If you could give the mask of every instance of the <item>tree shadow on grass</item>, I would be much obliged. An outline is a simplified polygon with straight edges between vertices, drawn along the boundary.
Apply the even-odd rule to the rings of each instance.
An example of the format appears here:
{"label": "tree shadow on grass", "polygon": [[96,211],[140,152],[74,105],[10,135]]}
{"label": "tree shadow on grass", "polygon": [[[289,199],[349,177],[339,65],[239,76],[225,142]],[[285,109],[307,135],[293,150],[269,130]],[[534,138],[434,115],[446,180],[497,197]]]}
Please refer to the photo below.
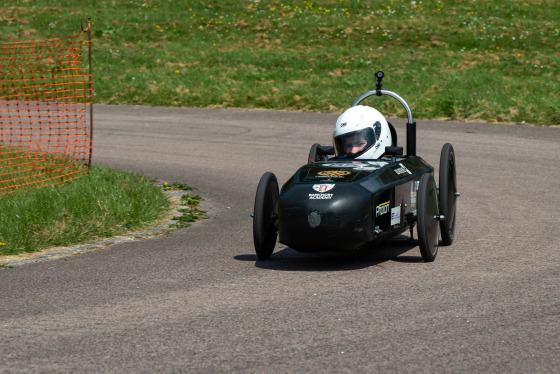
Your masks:
{"label": "tree shadow on grass", "polygon": [[265,261],[260,261],[255,254],[248,254],[235,256],[234,259],[241,261],[254,261],[256,267],[270,270],[293,271],[346,271],[360,269],[378,265],[388,261],[393,261],[407,263],[418,263],[423,262],[418,247],[418,242],[415,240],[411,240],[406,236],[399,235],[374,246],[363,250],[351,252],[302,253],[285,246],[280,246],[279,250],[273,253],[270,259]]}

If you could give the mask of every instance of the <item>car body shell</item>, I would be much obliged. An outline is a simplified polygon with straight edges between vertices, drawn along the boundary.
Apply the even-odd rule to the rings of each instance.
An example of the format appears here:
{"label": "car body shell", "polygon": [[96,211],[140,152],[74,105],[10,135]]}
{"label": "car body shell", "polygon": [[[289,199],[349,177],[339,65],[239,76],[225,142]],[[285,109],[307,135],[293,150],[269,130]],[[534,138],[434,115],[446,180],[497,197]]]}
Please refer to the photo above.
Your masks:
{"label": "car body shell", "polygon": [[406,157],[387,157],[375,160],[339,160],[335,159],[304,165],[284,184],[280,192],[278,204],[278,228],[279,242],[299,251],[305,252],[322,251],[353,251],[366,248],[381,240],[398,235],[414,224],[416,211],[416,193],[419,179],[426,173],[433,174],[433,167],[417,155]]}

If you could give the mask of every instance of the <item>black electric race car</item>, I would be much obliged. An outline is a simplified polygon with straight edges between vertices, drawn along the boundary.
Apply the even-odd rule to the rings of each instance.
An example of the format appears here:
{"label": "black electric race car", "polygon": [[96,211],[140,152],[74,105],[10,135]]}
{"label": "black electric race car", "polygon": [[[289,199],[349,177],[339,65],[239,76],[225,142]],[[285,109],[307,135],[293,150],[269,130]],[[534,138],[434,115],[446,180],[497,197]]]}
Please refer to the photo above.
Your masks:
{"label": "black electric race car", "polygon": [[376,72],[376,90],[368,91],[355,100],[352,106],[356,106],[369,96],[389,96],[402,103],[407,113],[406,155],[396,143],[397,136],[393,126],[389,125],[392,133],[393,145],[386,147],[384,155],[378,159],[340,159],[334,156],[334,147],[315,144],[311,147],[308,163],[300,168],[280,189],[274,173],[268,172],[261,177],[256,194],[253,217],[253,232],[256,254],[260,260],[268,260],[272,254],[277,240],[295,250],[302,252],[337,251],[354,251],[374,247],[379,241],[399,235],[408,229],[412,240],[414,226],[417,225],[418,241],[422,258],[427,262],[434,261],[440,244],[449,246],[453,241],[455,233],[457,189],[455,156],[452,144],[446,143],[442,148],[439,171],[439,189],[433,176],[434,168],[416,153],[416,126],[409,106],[398,94],[381,89],[383,72]]}

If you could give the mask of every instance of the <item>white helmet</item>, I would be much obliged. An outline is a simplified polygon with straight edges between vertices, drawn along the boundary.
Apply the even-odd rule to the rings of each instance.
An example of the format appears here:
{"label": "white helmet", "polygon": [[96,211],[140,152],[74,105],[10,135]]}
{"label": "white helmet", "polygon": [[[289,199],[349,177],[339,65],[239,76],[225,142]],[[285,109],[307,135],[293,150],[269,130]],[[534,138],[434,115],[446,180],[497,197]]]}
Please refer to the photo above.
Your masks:
{"label": "white helmet", "polygon": [[333,136],[333,140],[336,156],[343,158],[374,159],[381,157],[385,152],[385,147],[392,145],[391,131],[387,122],[383,115],[375,109],[367,106],[358,105],[347,109],[343,114],[339,116],[336,122]]}

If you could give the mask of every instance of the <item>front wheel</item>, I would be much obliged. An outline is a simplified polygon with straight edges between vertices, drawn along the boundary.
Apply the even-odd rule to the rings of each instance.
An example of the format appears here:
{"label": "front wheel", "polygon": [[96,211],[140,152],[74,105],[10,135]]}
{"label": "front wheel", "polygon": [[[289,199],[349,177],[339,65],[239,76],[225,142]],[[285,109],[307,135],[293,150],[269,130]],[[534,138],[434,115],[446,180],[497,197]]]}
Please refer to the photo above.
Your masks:
{"label": "front wheel", "polygon": [[454,241],[456,218],[456,205],[458,193],[457,191],[456,170],[456,166],[454,150],[451,144],[447,143],[442,148],[440,160],[439,179],[439,202],[440,214],[445,217],[440,221],[440,225],[442,241],[442,245],[450,245]]}
{"label": "front wheel", "polygon": [[257,256],[261,260],[268,260],[273,253],[276,242],[278,230],[278,218],[277,211],[279,196],[279,191],[277,179],[273,173],[267,172],[260,178],[255,198],[253,222],[253,230],[254,244]]}
{"label": "front wheel", "polygon": [[430,174],[423,174],[419,182],[418,193],[417,212],[418,224],[417,228],[419,244],[421,255],[424,261],[431,262],[435,260],[438,251],[439,243],[439,221],[440,217],[438,203],[437,188],[434,177]]}

